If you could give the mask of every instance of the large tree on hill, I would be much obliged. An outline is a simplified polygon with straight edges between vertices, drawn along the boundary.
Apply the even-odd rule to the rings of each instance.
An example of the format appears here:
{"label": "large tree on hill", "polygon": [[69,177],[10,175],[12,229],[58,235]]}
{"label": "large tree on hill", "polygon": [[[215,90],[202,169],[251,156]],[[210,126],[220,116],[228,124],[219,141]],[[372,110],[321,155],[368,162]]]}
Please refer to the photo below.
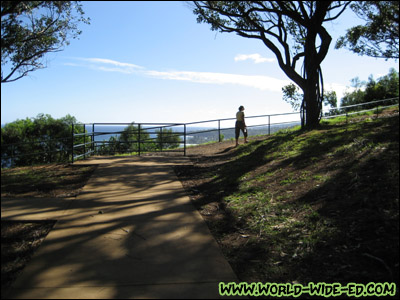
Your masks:
{"label": "large tree on hill", "polygon": [[350,3],[350,1],[200,1],[195,1],[194,13],[198,16],[197,21],[208,23],[212,26],[212,30],[218,30],[222,32],[233,32],[243,37],[259,39],[273,52],[277,59],[280,67],[288,77],[298,85],[303,92],[303,98],[301,106],[302,127],[313,128],[318,125],[321,115],[323,96],[323,78],[321,68],[321,64],[327,54],[332,38],[324,27],[324,23],[338,18]]}
{"label": "large tree on hill", "polygon": [[82,33],[78,28],[79,22],[89,23],[89,19],[84,18],[84,13],[78,1],[1,1],[1,83],[16,81],[31,72],[45,67],[46,63],[44,58],[47,53],[61,51],[64,46],[68,45],[70,40],[78,37]]}

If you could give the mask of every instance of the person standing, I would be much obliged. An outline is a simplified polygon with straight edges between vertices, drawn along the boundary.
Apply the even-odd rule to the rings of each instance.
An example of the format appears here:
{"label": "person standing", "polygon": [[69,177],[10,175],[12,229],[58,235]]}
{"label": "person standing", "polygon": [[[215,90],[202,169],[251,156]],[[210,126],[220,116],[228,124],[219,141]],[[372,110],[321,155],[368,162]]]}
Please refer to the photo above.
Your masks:
{"label": "person standing", "polygon": [[240,105],[239,110],[236,114],[236,118],[235,131],[236,145],[234,146],[238,146],[238,141],[240,134],[240,129],[243,133],[244,137],[244,142],[247,143],[247,127],[245,123],[244,107]]}

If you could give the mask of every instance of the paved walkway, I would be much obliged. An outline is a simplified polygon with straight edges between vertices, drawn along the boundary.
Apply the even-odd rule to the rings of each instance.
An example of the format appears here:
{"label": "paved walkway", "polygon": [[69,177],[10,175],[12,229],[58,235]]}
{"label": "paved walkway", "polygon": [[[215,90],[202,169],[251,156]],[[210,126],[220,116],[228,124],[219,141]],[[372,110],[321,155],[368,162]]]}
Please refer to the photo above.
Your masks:
{"label": "paved walkway", "polygon": [[12,298],[178,298],[186,299],[197,298],[219,298],[217,283],[235,281],[236,277],[217,245],[201,216],[191,203],[182,186],[170,166],[177,163],[184,163],[186,158],[169,157],[130,157],[128,158],[94,159],[83,163],[100,164],[80,195],[75,200],[65,199],[56,201],[48,199],[37,202],[36,206],[23,201],[2,201],[2,218],[27,219],[58,219],[57,223],[14,284],[7,297]]}

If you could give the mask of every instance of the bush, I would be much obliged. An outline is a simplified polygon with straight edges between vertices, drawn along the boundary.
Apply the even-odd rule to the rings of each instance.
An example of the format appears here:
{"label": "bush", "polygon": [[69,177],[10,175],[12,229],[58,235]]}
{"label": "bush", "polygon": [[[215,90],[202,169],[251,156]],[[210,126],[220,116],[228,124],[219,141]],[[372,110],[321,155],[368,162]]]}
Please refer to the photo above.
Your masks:
{"label": "bush", "polygon": [[6,124],[1,130],[1,161],[2,167],[31,165],[36,164],[68,161],[70,153],[71,143],[71,136],[72,124],[76,122],[75,118],[69,115],[60,119],[55,119],[48,115],[40,114],[35,118],[27,118],[24,120],[19,120]]}

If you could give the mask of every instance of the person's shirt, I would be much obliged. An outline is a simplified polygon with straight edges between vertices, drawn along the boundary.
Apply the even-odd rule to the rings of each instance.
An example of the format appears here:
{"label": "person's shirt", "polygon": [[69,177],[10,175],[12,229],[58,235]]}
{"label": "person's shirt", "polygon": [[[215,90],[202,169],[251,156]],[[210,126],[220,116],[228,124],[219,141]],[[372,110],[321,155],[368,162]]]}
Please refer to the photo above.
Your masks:
{"label": "person's shirt", "polygon": [[243,111],[239,111],[236,113],[236,117],[237,121],[245,122],[244,121],[244,113]]}

